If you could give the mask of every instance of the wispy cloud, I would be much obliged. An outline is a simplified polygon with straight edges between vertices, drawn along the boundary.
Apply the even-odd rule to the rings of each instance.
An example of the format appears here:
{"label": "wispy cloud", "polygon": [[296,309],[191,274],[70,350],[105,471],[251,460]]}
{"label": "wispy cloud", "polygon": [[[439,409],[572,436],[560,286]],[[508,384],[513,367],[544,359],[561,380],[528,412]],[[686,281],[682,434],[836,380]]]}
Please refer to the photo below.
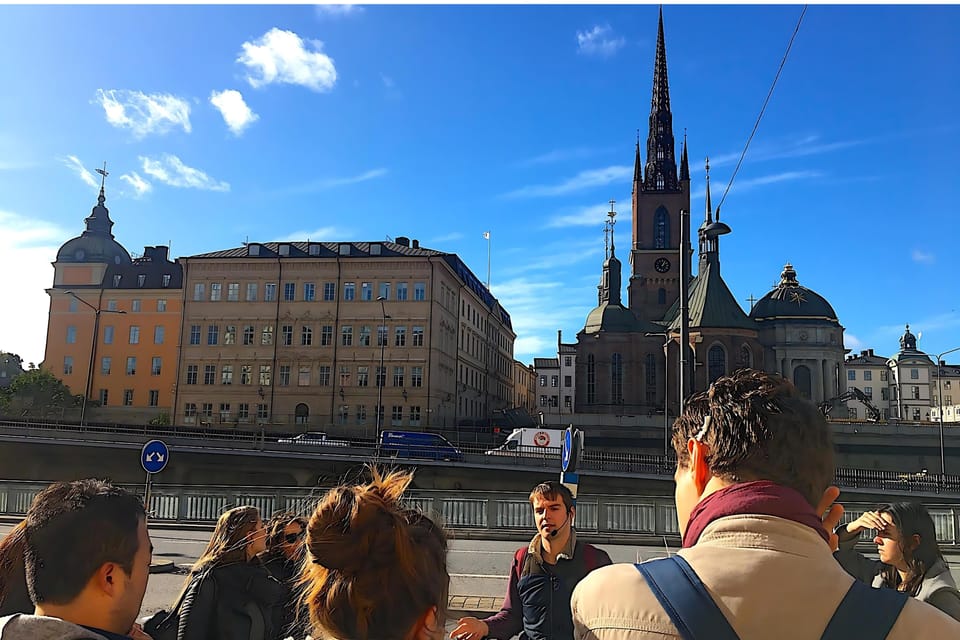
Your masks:
{"label": "wispy cloud", "polygon": [[152,185],[141,177],[137,172],[132,172],[120,176],[120,180],[127,182],[134,190],[136,199],[152,190]]}
{"label": "wispy cloud", "polygon": [[586,158],[593,156],[609,151],[611,149],[602,149],[583,147],[563,149],[556,149],[539,155],[524,159],[518,162],[516,166],[523,167],[528,167],[558,163],[570,160]]}
{"label": "wispy cloud", "polygon": [[921,264],[932,264],[935,262],[935,258],[934,254],[917,249],[913,249],[911,256],[914,261]]}
{"label": "wispy cloud", "polygon": [[388,89],[391,89],[395,87],[395,82],[393,78],[382,73],[381,72],[380,76],[384,86]]}
{"label": "wispy cloud", "polygon": [[210,96],[210,102],[221,114],[226,124],[235,136],[240,136],[249,125],[258,120],[259,116],[249,108],[240,92],[235,90],[226,90],[219,92],[213,91]]}
{"label": "wispy cloud", "polygon": [[447,242],[452,242],[464,238],[464,234],[461,232],[452,232],[429,240],[430,244],[438,245]]}
{"label": "wispy cloud", "polygon": [[[610,208],[610,202],[584,206],[570,212],[556,214],[547,221],[546,228],[559,228],[589,226],[601,227],[607,219]],[[630,225],[632,212],[629,197],[624,197],[616,202],[620,203],[617,219],[617,229],[621,228],[621,224]]]}
{"label": "wispy cloud", "polygon": [[252,42],[242,43],[242,52],[237,60],[248,68],[247,81],[255,88],[275,83],[283,83],[303,86],[317,92],[330,91],[336,83],[337,75],[333,59],[321,51],[323,44],[320,40],[304,41],[294,32],[273,28],[260,38]]}
{"label": "wispy cloud", "polygon": [[337,17],[361,14],[365,9],[359,5],[346,3],[344,4],[323,4],[315,5],[315,9],[319,17]]}
{"label": "wispy cloud", "polygon": [[316,180],[303,184],[280,189],[273,192],[276,195],[291,195],[316,192],[347,185],[359,183],[375,179],[386,175],[389,171],[385,168],[376,168],[355,176],[324,178]]}
{"label": "wispy cloud", "polygon": [[[819,135],[811,134],[773,141],[763,144],[751,146],[745,157],[745,162],[755,162],[818,155],[875,142],[881,138],[867,138],[828,142],[822,142]],[[737,151],[710,157],[711,167],[718,167],[734,163],[739,159],[742,151]]]}
{"label": "wispy cloud", "polygon": [[506,193],[502,197],[508,198],[560,196],[592,188],[629,180],[632,176],[633,168],[628,166],[611,166],[605,168],[583,171],[575,176],[555,185],[536,185],[528,186]]}
{"label": "wispy cloud", "polygon": [[187,166],[177,156],[170,154],[163,154],[158,158],[140,157],[144,172],[158,181],[173,187],[217,191],[225,192],[230,190],[230,186],[227,182],[215,180],[201,170]]}
{"label": "wispy cloud", "polygon": [[585,55],[595,55],[605,57],[611,56],[626,44],[625,38],[614,36],[612,28],[608,25],[596,25],[588,31],[578,31],[576,37],[578,48],[578,53]]}
{"label": "wispy cloud", "polygon": [[[813,170],[802,170],[800,171],[789,171],[748,179],[735,180],[731,188],[731,193],[742,193],[766,185],[784,182],[818,178],[823,174]],[[714,204],[718,202],[726,186],[726,182],[720,184],[714,182],[710,185]],[[701,187],[691,194],[691,199],[703,198],[706,192],[705,187]]]}
{"label": "wispy cloud", "polygon": [[352,237],[352,231],[334,226],[325,226],[310,231],[304,230],[293,232],[271,241],[280,242],[303,242],[307,241],[320,242],[335,241],[345,238]]}
{"label": "wispy cloud", "polygon": [[845,349],[846,348],[856,351],[866,348],[861,340],[851,333],[849,332],[844,332],[843,341]]}
{"label": "wispy cloud", "polygon": [[4,280],[4,293],[17,302],[17,313],[0,314],[0,335],[5,342],[0,344],[0,350],[11,351],[23,357],[25,363],[32,362],[39,364],[44,356],[49,303],[49,299],[45,291],[53,280],[53,270],[50,263],[59,246],[70,236],[69,232],[53,223],[42,220],[35,214],[20,214],[0,210],[0,226],[4,231],[0,236],[0,272],[17,275]]}
{"label": "wispy cloud", "polygon": [[99,188],[100,183],[75,155],[69,155],[62,159],[63,164],[71,169],[81,180],[89,186],[95,189]]}
{"label": "wispy cloud", "polygon": [[163,134],[176,127],[181,127],[187,134],[191,131],[189,102],[174,95],[161,93],[147,94],[139,91],[98,89],[96,99],[104,110],[107,122],[115,127],[130,129],[138,139],[150,134]]}

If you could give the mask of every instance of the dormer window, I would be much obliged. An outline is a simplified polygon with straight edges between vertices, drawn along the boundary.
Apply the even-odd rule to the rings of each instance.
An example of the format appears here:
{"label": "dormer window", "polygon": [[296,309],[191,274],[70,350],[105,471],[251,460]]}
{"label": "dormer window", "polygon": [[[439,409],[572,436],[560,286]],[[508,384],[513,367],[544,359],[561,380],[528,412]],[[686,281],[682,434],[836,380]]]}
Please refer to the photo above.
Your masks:
{"label": "dormer window", "polygon": [[309,256],[319,256],[321,252],[321,244],[310,244],[308,250]]}
{"label": "dormer window", "polygon": [[370,245],[370,255],[378,256],[381,255],[382,245],[378,243],[374,243]]}
{"label": "dormer window", "polygon": [[279,247],[278,252],[280,256],[289,256],[290,250],[290,244],[280,244]]}
{"label": "dormer window", "polygon": [[114,275],[113,278],[113,285],[115,288],[120,286],[121,281],[122,277],[121,275]]}
{"label": "dormer window", "polygon": [[143,274],[139,274],[138,277],[138,287],[142,288],[144,286],[145,282],[145,275]]}
{"label": "dormer window", "polygon": [[166,288],[170,286],[169,285],[171,280],[171,275],[169,274],[163,274],[162,279],[162,287]]}
{"label": "dormer window", "polygon": [[351,245],[348,243],[341,243],[339,246],[339,254],[343,256],[349,256],[351,253]]}
{"label": "dormer window", "polygon": [[260,245],[256,243],[252,243],[247,245],[248,256],[260,256]]}

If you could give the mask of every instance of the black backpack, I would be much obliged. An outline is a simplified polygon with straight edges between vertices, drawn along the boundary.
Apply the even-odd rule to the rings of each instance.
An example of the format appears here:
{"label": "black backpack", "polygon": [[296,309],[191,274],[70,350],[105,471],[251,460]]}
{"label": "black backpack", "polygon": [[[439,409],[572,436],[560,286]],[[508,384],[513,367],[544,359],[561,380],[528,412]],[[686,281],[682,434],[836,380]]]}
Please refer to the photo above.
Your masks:
{"label": "black backpack", "polygon": [[[154,640],[177,640],[179,628],[181,606],[187,594],[198,590],[204,579],[212,573],[209,569],[193,577],[190,583],[180,596],[172,611],[161,610],[149,617],[142,625],[145,632]],[[214,593],[216,593],[216,578],[210,577],[214,587]]]}

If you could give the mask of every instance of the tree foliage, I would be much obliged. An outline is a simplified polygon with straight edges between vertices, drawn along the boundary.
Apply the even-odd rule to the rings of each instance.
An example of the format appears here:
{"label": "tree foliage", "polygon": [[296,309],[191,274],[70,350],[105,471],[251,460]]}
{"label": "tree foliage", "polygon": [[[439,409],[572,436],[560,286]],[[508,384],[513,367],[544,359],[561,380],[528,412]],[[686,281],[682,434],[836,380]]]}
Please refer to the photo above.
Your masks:
{"label": "tree foliage", "polygon": [[69,387],[47,370],[39,368],[29,370],[13,379],[7,388],[0,390],[0,409],[9,414],[25,416],[44,415],[52,410],[74,407],[82,403],[82,396],[72,394]]}

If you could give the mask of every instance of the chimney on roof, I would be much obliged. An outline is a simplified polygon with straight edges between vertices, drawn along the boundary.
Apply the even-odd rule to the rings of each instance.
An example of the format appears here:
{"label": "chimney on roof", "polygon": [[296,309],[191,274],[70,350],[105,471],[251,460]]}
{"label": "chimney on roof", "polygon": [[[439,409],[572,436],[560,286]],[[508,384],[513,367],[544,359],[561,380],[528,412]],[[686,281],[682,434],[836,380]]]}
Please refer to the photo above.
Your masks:
{"label": "chimney on roof", "polygon": [[396,244],[406,247],[410,247],[410,238],[402,236],[397,236],[395,239]]}
{"label": "chimney on roof", "polygon": [[868,350],[861,350],[861,357],[865,357],[869,355]]}
{"label": "chimney on roof", "polygon": [[419,249],[420,247],[420,243],[418,239],[413,239],[412,242],[412,247],[415,249]]}
{"label": "chimney on roof", "polygon": [[874,356],[874,349],[870,348],[868,351],[869,356]]}

